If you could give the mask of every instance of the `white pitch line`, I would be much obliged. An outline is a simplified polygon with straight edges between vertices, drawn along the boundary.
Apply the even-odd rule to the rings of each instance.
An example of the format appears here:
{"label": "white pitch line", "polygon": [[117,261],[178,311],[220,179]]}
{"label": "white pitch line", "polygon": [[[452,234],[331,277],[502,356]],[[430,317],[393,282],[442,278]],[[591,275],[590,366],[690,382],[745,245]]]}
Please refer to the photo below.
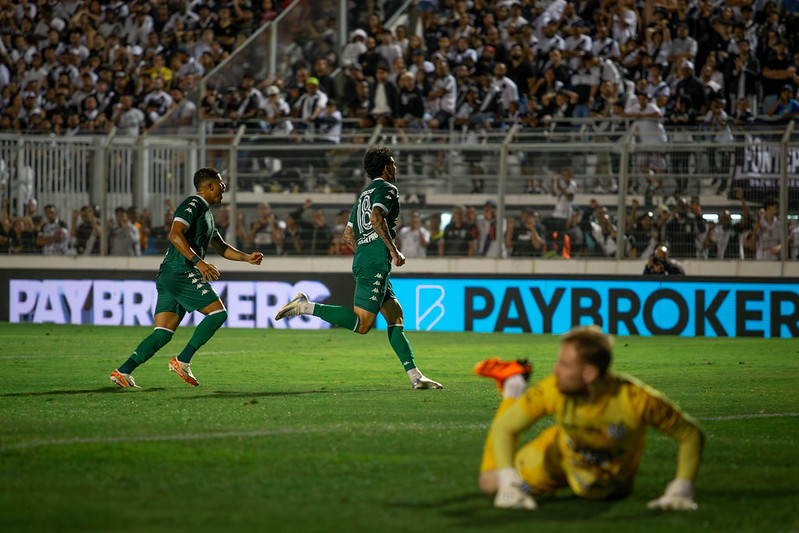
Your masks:
{"label": "white pitch line", "polygon": [[[45,358],[49,359],[56,358],[99,358],[106,359],[110,358],[115,359],[124,358],[125,354],[16,354],[12,355],[0,355],[0,360],[27,359],[40,359]],[[235,352],[227,351],[202,351],[201,355],[239,355],[249,353],[244,351]]]}
{"label": "white pitch line", "polygon": [[795,412],[790,412],[786,413],[761,413],[741,415],[736,415],[720,416],[699,418],[699,420],[714,421],[743,420],[749,419],[766,418],[791,417],[795,417],[799,416],[799,413]]}
{"label": "white pitch line", "polygon": [[[148,436],[93,437],[76,438],[41,441],[31,441],[8,444],[0,447],[0,452],[8,450],[36,448],[50,446],[66,446],[78,444],[111,444],[133,442],[157,442],[222,439],[227,438],[250,438],[272,436],[352,432],[360,429],[352,426],[341,426],[328,428],[294,428],[272,429],[191,434],[154,435]],[[390,425],[381,427],[369,426],[362,428],[367,431],[373,430],[390,432],[405,431],[465,430],[470,429],[487,430],[489,424],[477,424],[425,425],[419,424],[398,426]],[[712,421],[744,420],[762,418],[791,417],[799,416],[795,411],[786,413],[761,413],[699,418],[697,420]]]}

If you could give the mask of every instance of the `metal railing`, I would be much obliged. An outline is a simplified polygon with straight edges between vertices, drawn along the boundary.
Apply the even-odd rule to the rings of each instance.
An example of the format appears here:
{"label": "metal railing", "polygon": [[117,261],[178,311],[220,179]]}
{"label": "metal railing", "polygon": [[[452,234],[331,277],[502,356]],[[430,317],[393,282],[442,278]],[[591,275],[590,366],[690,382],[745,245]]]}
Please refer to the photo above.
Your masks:
{"label": "metal railing", "polygon": [[[635,128],[604,133],[585,128],[528,131],[516,126],[505,131],[473,132],[453,128],[435,131],[374,128],[368,131],[344,130],[338,143],[318,141],[318,133],[310,129],[305,136],[279,137],[261,134],[250,135],[242,124],[236,132],[203,140],[149,135],[138,139],[115,136],[65,137],[0,134],[0,193],[10,199],[10,215],[22,215],[26,199],[36,197],[40,206],[53,203],[64,220],[81,205],[98,205],[105,221],[117,206],[148,207],[153,222],[163,220],[167,198],[176,203],[193,192],[192,177],[198,167],[208,164],[219,167],[231,188],[226,196],[235,221],[236,211],[250,215],[258,203],[267,202],[289,211],[309,198],[327,209],[346,209],[365,182],[361,164],[365,146],[382,143],[392,147],[399,171],[399,185],[405,204],[427,211],[447,212],[455,203],[481,207],[488,199],[497,201],[497,220],[515,216],[522,210],[539,211],[544,219],[555,203],[551,181],[568,168],[578,184],[573,206],[584,209],[594,199],[614,221],[617,235],[626,235],[627,215],[634,200],[645,213],[663,204],[673,211],[681,196],[697,198],[706,216],[728,209],[741,215],[740,188],[754,215],[768,197],[778,198],[783,261],[789,258],[789,224],[799,212],[799,143],[792,122],[779,131],[772,128],[732,132],[723,140],[711,132],[693,130],[667,131],[666,142],[646,138]],[[496,237],[502,243],[506,226],[497,224]],[[616,259],[626,256],[624,246],[617,246]]]}

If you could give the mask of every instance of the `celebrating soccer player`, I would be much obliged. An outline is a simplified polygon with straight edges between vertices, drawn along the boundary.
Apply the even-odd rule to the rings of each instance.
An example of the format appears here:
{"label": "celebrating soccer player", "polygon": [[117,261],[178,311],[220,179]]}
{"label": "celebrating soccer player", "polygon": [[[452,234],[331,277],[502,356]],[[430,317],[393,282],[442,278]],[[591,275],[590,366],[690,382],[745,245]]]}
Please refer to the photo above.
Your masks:
{"label": "celebrating soccer player", "polygon": [[[501,361],[496,358],[484,360],[475,366],[475,374],[496,379],[503,396],[485,445],[479,479],[480,488],[487,493],[496,493],[494,505],[500,508],[536,509],[535,494],[553,493],[560,488],[569,487],[576,495],[589,499],[625,498],[631,491],[644,447],[648,426],[655,427],[679,443],[676,477],[668,485],[663,495],[649,503],[648,507],[666,510],[694,510],[697,506],[693,499],[694,482],[700,463],[704,437],[696,422],[685,414],[661,393],[630,377],[609,371],[612,354],[612,341],[595,326],[581,326],[564,335],[553,375],[527,389],[527,380],[532,369],[527,361]],[[537,438],[516,450],[519,435],[547,413],[554,416],[554,425],[542,431]]]}
{"label": "celebrating soccer player", "polygon": [[356,281],[353,310],[345,307],[320,304],[309,301],[306,295],[300,293],[276,314],[277,321],[292,316],[313,314],[330,323],[365,335],[372,327],[379,311],[387,321],[389,342],[406,370],[414,389],[441,389],[443,385],[425,377],[416,366],[412,349],[403,331],[403,311],[392,289],[390,278],[392,264],[400,268],[405,262],[405,258],[395,244],[397,220],[400,212],[400,204],[396,182],[396,166],[389,147],[372,147],[366,152],[363,162],[365,172],[372,181],[364,187],[352,210],[343,239],[354,252],[352,271]]}
{"label": "celebrating soccer player", "polygon": [[197,194],[185,199],[176,210],[169,235],[169,247],[156,278],[158,297],[155,309],[154,331],[140,343],[129,359],[110,375],[111,382],[123,388],[138,387],[130,374],[137,367],[149,359],[161,348],[169,342],[185,313],[199,309],[206,316],[197,326],[190,340],[181,353],[169,362],[169,370],[175,372],[188,384],[194,386],[200,385],[190,369],[190,361],[195,352],[207,342],[227,318],[227,310],[210,283],[219,278],[220,273],[216,266],[203,260],[210,243],[221,256],[233,261],[245,261],[257,266],[261,264],[264,255],[260,252],[244,253],[231,246],[224,240],[216,229],[210,207],[221,202],[226,188],[218,170],[207,167],[197,170],[193,179]]}

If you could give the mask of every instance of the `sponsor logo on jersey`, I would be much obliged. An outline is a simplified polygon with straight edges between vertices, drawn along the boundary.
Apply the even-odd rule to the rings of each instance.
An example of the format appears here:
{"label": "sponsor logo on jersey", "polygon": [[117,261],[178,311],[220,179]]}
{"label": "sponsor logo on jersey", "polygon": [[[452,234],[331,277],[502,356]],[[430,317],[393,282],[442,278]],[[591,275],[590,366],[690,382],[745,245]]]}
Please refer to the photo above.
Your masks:
{"label": "sponsor logo on jersey", "polygon": [[615,440],[619,440],[624,438],[627,434],[627,427],[623,424],[611,424],[607,426],[607,433],[609,437]]}
{"label": "sponsor logo on jersey", "polygon": [[377,240],[378,236],[376,232],[371,232],[363,237],[357,241],[357,244],[360,245],[366,244],[374,241]]}

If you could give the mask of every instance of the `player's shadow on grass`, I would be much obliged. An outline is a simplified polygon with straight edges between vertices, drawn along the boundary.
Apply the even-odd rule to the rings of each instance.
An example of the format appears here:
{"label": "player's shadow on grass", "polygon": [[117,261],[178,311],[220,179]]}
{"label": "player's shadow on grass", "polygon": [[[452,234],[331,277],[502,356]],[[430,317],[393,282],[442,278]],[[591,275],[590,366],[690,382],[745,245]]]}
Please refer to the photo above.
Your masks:
{"label": "player's shadow on grass", "polygon": [[249,392],[227,391],[214,391],[210,394],[200,395],[175,397],[174,399],[183,399],[187,400],[204,399],[218,399],[241,398],[273,397],[306,395],[317,394],[355,394],[364,393],[387,392],[382,389],[367,390],[317,390],[295,391],[279,391]]}
{"label": "player's shadow on grass", "polygon": [[[24,392],[0,394],[0,397],[34,397],[39,396],[62,395],[92,394],[97,393],[119,393],[121,392],[119,387],[112,387],[102,387],[95,389],[73,390],[60,390],[36,392]],[[139,394],[149,392],[163,391],[165,388],[148,388],[139,390],[134,393]]]}
{"label": "player's shadow on grass", "polygon": [[[493,509],[493,496],[476,491],[442,499],[422,502],[407,503],[408,507],[438,509],[442,515],[457,521],[458,528],[481,528],[524,523],[549,521],[554,522],[575,522],[595,520],[602,520],[602,516],[618,503],[617,501],[588,501],[571,494],[566,494],[555,496],[540,496],[536,498],[539,505],[536,511]],[[613,520],[639,519],[654,513],[642,508],[640,513],[636,512],[634,516],[614,516]]]}

